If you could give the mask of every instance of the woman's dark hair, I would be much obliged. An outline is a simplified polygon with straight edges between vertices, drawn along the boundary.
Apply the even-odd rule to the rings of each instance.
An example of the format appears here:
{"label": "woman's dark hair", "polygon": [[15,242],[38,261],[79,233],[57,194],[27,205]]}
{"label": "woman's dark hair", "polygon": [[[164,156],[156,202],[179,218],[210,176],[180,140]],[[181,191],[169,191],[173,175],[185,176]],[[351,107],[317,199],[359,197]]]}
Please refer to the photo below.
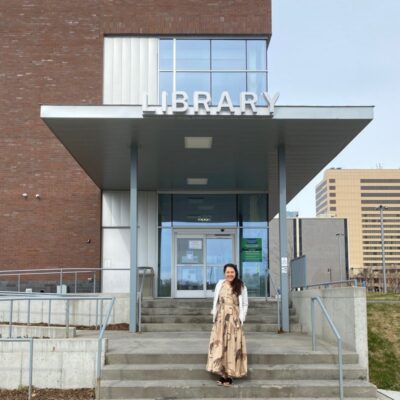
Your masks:
{"label": "woman's dark hair", "polygon": [[224,266],[224,274],[228,267],[233,268],[235,271],[235,277],[231,284],[233,292],[238,296],[242,293],[242,288],[243,290],[244,285],[243,281],[239,278],[239,275],[238,270],[236,265],[231,263],[229,263]]}

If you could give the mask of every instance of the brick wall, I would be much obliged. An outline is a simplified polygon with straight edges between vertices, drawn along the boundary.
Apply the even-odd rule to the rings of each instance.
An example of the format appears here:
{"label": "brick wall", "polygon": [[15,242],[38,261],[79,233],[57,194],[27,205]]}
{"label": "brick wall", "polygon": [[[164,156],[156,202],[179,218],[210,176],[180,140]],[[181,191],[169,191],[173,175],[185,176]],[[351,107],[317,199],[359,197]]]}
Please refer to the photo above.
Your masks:
{"label": "brick wall", "polygon": [[[102,104],[102,52],[104,35],[116,33],[133,34],[271,34],[271,0],[216,0],[212,1],[186,0],[24,0],[1,0],[0,6],[0,269],[31,267],[67,266],[99,266],[101,258],[101,192],[39,118],[40,104]],[[25,200],[22,193],[29,194]]]}

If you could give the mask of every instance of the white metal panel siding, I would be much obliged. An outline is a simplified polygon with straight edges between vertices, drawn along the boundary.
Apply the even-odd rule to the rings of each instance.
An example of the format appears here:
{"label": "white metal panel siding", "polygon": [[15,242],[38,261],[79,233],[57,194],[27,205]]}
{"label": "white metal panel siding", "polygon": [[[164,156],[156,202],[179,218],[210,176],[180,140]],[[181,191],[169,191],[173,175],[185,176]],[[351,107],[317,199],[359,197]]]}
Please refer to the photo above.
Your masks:
{"label": "white metal panel siding", "polygon": [[[130,264],[130,228],[103,228],[102,264],[103,268],[111,269],[118,268],[129,268]],[[129,292],[130,272],[128,271],[117,271],[107,270],[102,272],[102,291],[106,293],[124,293]]]}
{"label": "white metal panel siding", "polygon": [[143,94],[148,92],[150,104],[158,104],[158,38],[118,37],[106,37],[104,40],[104,66],[103,89],[103,104],[142,104]]}
{"label": "white metal panel siding", "polygon": [[157,230],[158,207],[157,202],[157,193],[149,191],[140,191],[138,194],[138,222],[139,226],[138,235],[138,266],[152,266],[156,274],[157,256],[157,245],[158,241]]}
{"label": "white metal panel siding", "polygon": [[[130,195],[129,191],[103,191],[103,210],[102,221],[103,229],[102,264],[103,268],[130,268],[130,222],[129,218],[130,212]],[[158,243],[157,226],[158,210],[157,193],[148,191],[138,191],[138,266],[149,266],[153,267],[155,273],[157,273],[157,249]],[[129,292],[129,272],[119,271],[103,271],[103,292]]]}
{"label": "white metal panel siding", "polygon": [[130,196],[129,191],[103,191],[102,208],[102,227],[130,227]]}

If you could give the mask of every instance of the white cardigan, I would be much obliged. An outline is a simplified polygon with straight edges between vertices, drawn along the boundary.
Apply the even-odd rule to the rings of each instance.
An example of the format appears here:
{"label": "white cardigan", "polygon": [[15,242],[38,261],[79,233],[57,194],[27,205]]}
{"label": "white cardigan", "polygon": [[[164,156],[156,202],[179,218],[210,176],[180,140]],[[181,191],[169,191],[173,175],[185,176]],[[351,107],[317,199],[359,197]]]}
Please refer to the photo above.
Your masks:
{"label": "white cardigan", "polygon": [[[245,285],[240,296],[239,294],[239,317],[242,324],[244,323],[246,317],[248,306],[248,300],[247,289]],[[216,318],[217,310],[217,306],[219,294],[221,288],[223,283],[224,283],[225,279],[223,279],[218,281],[215,288],[213,303],[213,307],[211,313],[213,316],[213,322],[215,322]]]}

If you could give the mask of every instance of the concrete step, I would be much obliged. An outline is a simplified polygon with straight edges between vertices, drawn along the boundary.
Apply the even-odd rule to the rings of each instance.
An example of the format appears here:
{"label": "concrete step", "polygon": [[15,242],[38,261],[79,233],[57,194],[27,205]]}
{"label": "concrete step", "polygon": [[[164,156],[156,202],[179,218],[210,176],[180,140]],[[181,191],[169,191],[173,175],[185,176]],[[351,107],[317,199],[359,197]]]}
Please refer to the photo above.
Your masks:
{"label": "concrete step", "polygon": [[[192,332],[207,331],[211,331],[212,323],[210,319],[208,323],[142,323],[141,328],[143,332]],[[258,323],[245,323],[245,332],[278,332],[278,324]]]}
{"label": "concrete step", "polygon": [[[206,365],[207,359],[206,351],[202,353],[185,353],[158,354],[144,353],[110,352],[106,353],[106,365],[117,364],[138,364],[142,365],[147,364],[167,364],[171,365],[180,364],[199,364]],[[306,365],[315,364],[337,364],[337,354],[328,354],[320,352],[300,352],[293,353],[282,353],[256,354],[252,353],[248,355],[248,363],[252,368],[256,365],[267,365],[272,366],[286,364]],[[343,353],[343,364],[358,364],[358,355],[355,353]]]}
{"label": "concrete step", "polygon": [[[270,400],[332,400],[332,397],[306,397],[308,398],[300,397],[281,397],[279,398],[275,397],[271,397],[267,399]],[[346,397],[346,400],[377,400],[377,397]],[[253,397],[252,398],[246,397],[247,398],[241,397],[240,400],[253,400],[257,399]],[[191,398],[190,400],[202,400],[205,398],[203,397],[201,398]],[[207,398],[207,400],[219,400],[222,398]],[[134,399],[137,400],[147,400],[149,399],[139,398]],[[130,399],[127,398],[123,399],[118,399],[121,400],[132,400],[132,398]],[[110,399],[100,398],[102,399],[100,400],[112,400]],[[183,398],[185,399],[178,399],[181,400],[189,400],[188,398]],[[154,399],[157,400],[164,400],[169,398],[164,398],[166,399]]]}
{"label": "concrete step", "polygon": [[[144,299],[142,303],[142,308],[162,308],[167,307],[171,308],[180,307],[193,307],[212,308],[212,299],[178,299],[165,298],[161,299]],[[251,300],[249,302],[249,308],[257,308],[272,307],[276,307],[277,305],[276,301],[269,301],[261,300],[257,301]]]}
{"label": "concrete step", "polygon": [[[211,374],[205,370],[205,364],[113,364],[105,366],[102,372],[102,378],[105,380],[170,380],[178,379],[183,380],[211,380],[215,381],[215,375]],[[275,365],[254,365],[249,367],[248,379],[257,380],[265,380],[284,379],[282,380],[296,379],[309,380],[316,379],[320,380],[325,379],[331,380],[338,379],[339,374],[337,365],[329,364],[279,364]],[[367,379],[367,372],[356,364],[347,364],[344,368],[344,378],[365,380]]]}
{"label": "concrete step", "polygon": [[[187,307],[184,306],[180,307],[156,307],[152,308],[150,307],[146,308],[142,308],[142,315],[210,315],[212,307],[201,308],[191,307]],[[267,307],[265,308],[249,308],[247,315],[277,315],[277,307]],[[289,309],[291,315],[295,315],[295,309]]]}
{"label": "concrete step", "polygon": [[[143,381],[121,380],[102,380],[100,392],[102,398],[115,399],[130,399],[145,398],[149,399],[168,398],[180,399],[185,398],[189,399],[198,398],[242,398],[246,397],[257,398],[305,397],[307,398],[320,397],[337,398],[339,391],[337,380],[235,380],[235,384],[229,388],[216,385],[215,381],[209,380],[198,380],[194,381],[180,380],[149,380]],[[356,380],[346,380],[344,386],[345,397],[366,398],[376,398],[376,387],[368,382]]]}
{"label": "concrete step", "polygon": [[[189,315],[142,315],[142,323],[179,323],[183,324],[190,323],[211,323],[212,319],[211,313],[207,315],[196,315],[198,316]],[[278,320],[277,316],[271,315],[248,315],[246,318],[246,327],[248,323],[256,323],[277,324]],[[293,316],[290,318],[291,322],[297,322],[298,320],[296,316]]]}

